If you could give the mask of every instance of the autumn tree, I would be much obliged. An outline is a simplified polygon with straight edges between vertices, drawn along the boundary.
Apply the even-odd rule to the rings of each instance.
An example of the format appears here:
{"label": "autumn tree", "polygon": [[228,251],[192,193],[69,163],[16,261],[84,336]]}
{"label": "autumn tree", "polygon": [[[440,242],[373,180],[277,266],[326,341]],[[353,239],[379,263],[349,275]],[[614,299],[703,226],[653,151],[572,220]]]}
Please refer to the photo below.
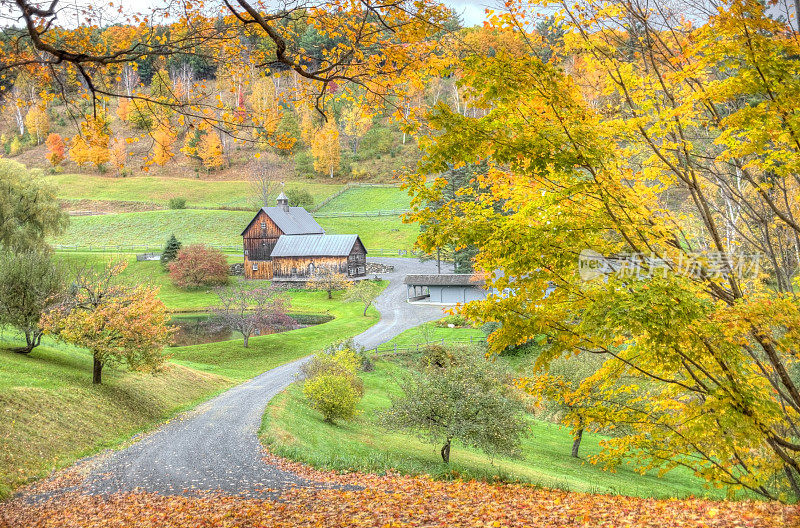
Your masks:
{"label": "autumn tree", "polygon": [[29,132],[36,137],[37,145],[41,144],[41,143],[50,131],[50,120],[46,108],[38,105],[31,108],[27,113],[25,119],[25,123]]}
{"label": "autumn tree", "polygon": [[153,162],[161,166],[167,163],[174,155],[174,145],[176,141],[176,133],[174,129],[171,125],[165,123],[158,126],[152,136],[153,140]]}
{"label": "autumn tree", "polygon": [[229,268],[225,256],[220,251],[201,244],[194,244],[183,247],[178,251],[176,259],[168,264],[170,277],[177,286],[185,288],[195,288],[203,286],[211,286],[222,285],[228,283]]}
{"label": "autumn tree", "polygon": [[340,157],[339,131],[332,117],[324,125],[316,130],[311,140],[311,148],[314,161],[314,169],[321,174],[328,174],[332,179],[337,168],[338,168]]}
{"label": "autumn tree", "polygon": [[223,155],[223,149],[219,134],[213,131],[207,131],[201,138],[197,150],[197,154],[201,159],[203,164],[207,169],[212,170],[218,169],[223,167],[225,163]]}
{"label": "autumn tree", "polygon": [[109,158],[118,175],[122,173],[128,158],[128,153],[125,142],[120,140],[113,141],[109,150]]}
{"label": "autumn tree", "polygon": [[356,154],[361,141],[372,126],[373,118],[363,105],[354,102],[345,107],[342,112],[343,129],[345,135],[350,143],[354,154]]}
{"label": "autumn tree", "polygon": [[46,333],[51,333],[66,341],[90,350],[93,357],[93,384],[101,384],[103,366],[122,363],[135,370],[153,371],[159,369],[164,361],[163,348],[168,342],[171,331],[168,326],[169,316],[164,305],[157,297],[157,289],[144,286],[127,286],[118,279],[127,263],[108,263],[105,268],[97,269],[89,267],[79,270],[69,289],[69,296],[56,308],[48,312],[41,321]]}
{"label": "autumn tree", "polygon": [[227,327],[243,335],[243,347],[248,348],[250,337],[254,335],[267,335],[283,329],[290,328],[295,324],[294,320],[286,314],[288,307],[288,302],[285,298],[277,296],[276,291],[269,288],[258,287],[254,288],[239,283],[238,285],[217,289],[219,304],[213,308],[212,312],[217,319]]}
{"label": "autumn tree", "polygon": [[369,280],[360,280],[348,289],[344,297],[345,302],[357,302],[363,304],[363,316],[366,316],[369,308],[383,289],[380,283]]}
{"label": "autumn tree", "polygon": [[66,159],[66,146],[64,140],[59,134],[52,133],[47,136],[46,145],[48,150],[47,159],[54,168],[58,166]]}
{"label": "autumn tree", "polygon": [[347,279],[346,275],[338,271],[334,268],[330,266],[320,266],[315,269],[310,281],[309,286],[315,289],[326,291],[328,295],[328,299],[332,299],[333,291],[348,289],[351,283]]}
{"label": "autumn tree", "polygon": [[63,272],[53,264],[51,257],[47,252],[26,250],[21,252],[3,251],[0,255],[0,325],[7,325],[18,330],[24,334],[26,343],[24,347],[13,349],[17,353],[27,354],[40,344],[43,331],[39,323],[42,316],[47,310],[61,301],[60,297],[64,292],[65,282]]}
{"label": "autumn tree", "polygon": [[0,159],[0,225],[0,248],[16,252],[31,250],[40,250],[45,247],[47,237],[62,233],[68,224],[68,216],[61,209],[54,188],[43,180],[36,171],[29,171],[21,164],[12,160]]}
{"label": "autumn tree", "polygon": [[[562,68],[557,59],[544,64],[533,52],[522,54],[506,48],[464,60],[461,85],[474,99],[472,104],[492,111],[473,119],[440,105],[431,116],[432,137],[424,166],[430,174],[445,172],[449,165],[487,161],[490,170],[478,182],[487,192],[479,200],[451,201],[439,213],[425,206],[442,194],[420,176],[409,181],[415,195],[411,219],[440,226],[420,237],[420,247],[428,250],[448,243],[476,245],[475,267],[487,277],[487,284],[504,294],[466,305],[462,312],[476,322],[501,322],[489,341],[496,352],[544,333],[550,342],[538,360],[541,369],[565,354],[590,354],[604,358],[601,366],[575,392],[596,402],[584,417],[590,430],[628,423],[630,434],[609,439],[594,461],[614,466],[629,458],[641,469],[687,467],[713,483],[775,499],[800,498],[800,389],[794,367],[800,344],[800,312],[793,278],[798,267],[797,146],[794,115],[798,106],[798,41],[794,29],[772,17],[761,3],[736,1],[719,8],[703,24],[685,24],[680,13],[638,1],[605,8],[595,3],[561,4],[559,17],[566,25],[566,54],[580,58],[578,69]],[[499,31],[528,26],[526,13],[513,11],[495,20]],[[599,264],[600,276],[578,272],[586,258]],[[609,258],[627,254],[626,266]],[[618,394],[635,395],[620,403]]]}
{"label": "autumn tree", "polygon": [[486,358],[479,352],[466,349],[454,352],[447,363],[427,362],[416,372],[400,382],[402,394],[392,398],[392,405],[382,416],[382,423],[391,429],[416,433],[427,442],[441,446],[440,455],[445,463],[449,463],[452,441],[456,440],[490,454],[515,454],[526,427],[523,407],[520,397],[509,384],[509,376],[498,364]]}

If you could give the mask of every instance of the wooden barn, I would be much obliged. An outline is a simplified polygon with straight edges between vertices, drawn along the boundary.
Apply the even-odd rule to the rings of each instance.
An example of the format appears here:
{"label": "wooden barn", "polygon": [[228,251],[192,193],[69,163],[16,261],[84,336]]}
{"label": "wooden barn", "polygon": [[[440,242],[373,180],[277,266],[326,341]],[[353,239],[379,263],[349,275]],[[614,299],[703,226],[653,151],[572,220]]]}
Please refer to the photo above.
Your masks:
{"label": "wooden barn", "polygon": [[303,207],[289,207],[287,198],[282,192],[277,201],[277,207],[265,207],[260,210],[242,233],[244,248],[244,276],[249,279],[270,279],[278,281],[305,281],[314,277],[316,271],[328,268],[352,278],[366,276],[366,250],[358,235],[327,235],[322,228]]}

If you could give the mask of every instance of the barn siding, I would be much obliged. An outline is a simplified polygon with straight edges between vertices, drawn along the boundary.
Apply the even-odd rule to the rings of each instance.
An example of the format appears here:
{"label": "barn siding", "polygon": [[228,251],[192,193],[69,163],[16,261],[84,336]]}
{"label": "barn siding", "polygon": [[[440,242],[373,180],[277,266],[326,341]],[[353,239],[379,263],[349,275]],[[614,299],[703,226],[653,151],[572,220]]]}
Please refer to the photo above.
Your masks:
{"label": "barn siding", "polygon": [[306,278],[311,278],[314,269],[329,268],[334,270],[339,273],[347,274],[347,257],[277,257],[272,261],[274,265],[273,273],[275,278],[299,279]]}
{"label": "barn siding", "polygon": [[245,257],[253,260],[264,261],[269,259],[272,252],[278,239],[283,233],[262,209],[256,216],[254,220],[244,233],[243,238]]}
{"label": "barn siding", "polygon": [[[273,261],[256,261],[244,256],[244,274],[246,279],[262,279],[269,280],[273,278]],[[254,262],[257,266],[258,270],[253,270],[253,266]]]}

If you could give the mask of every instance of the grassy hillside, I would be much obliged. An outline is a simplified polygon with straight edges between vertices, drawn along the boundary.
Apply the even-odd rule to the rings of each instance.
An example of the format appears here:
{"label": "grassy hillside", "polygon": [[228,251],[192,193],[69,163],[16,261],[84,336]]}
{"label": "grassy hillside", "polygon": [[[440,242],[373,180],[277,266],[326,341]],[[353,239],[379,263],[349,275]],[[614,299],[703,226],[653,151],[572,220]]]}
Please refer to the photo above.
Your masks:
{"label": "grassy hillside", "polygon": [[404,224],[398,216],[384,216],[382,217],[355,217],[333,218],[317,218],[319,224],[330,234],[348,234],[353,233],[358,234],[365,245],[368,251],[372,249],[410,250],[416,240],[419,230],[416,224],[412,225]]}
{"label": "grassy hillside", "polygon": [[362,413],[353,421],[333,425],[323,422],[320,414],[309,407],[298,382],[270,402],[262,427],[262,439],[274,453],[322,468],[349,471],[353,470],[382,473],[392,470],[407,474],[430,474],[438,478],[453,477],[514,480],[544,486],[584,492],[610,493],[644,497],[670,497],[703,496],[722,498],[725,494],[717,490],[707,491],[701,481],[687,471],[676,470],[661,478],[652,473],[641,475],[626,466],[615,472],[608,472],[587,462],[585,458],[598,452],[602,435],[585,434],[581,449],[581,460],[569,456],[572,439],[569,431],[557,425],[530,419],[530,435],[523,441],[521,457],[514,459],[499,456],[493,460],[476,450],[454,443],[450,464],[443,464],[439,454],[439,447],[424,443],[412,435],[387,432],[375,424],[375,415],[390,405],[390,396],[398,392],[397,380],[407,372],[401,361],[378,360],[374,371],[362,373],[366,393],[358,408]]}
{"label": "grassy hillside", "polygon": [[229,379],[172,364],[164,373],[155,375],[132,373],[113,368],[104,369],[103,385],[93,386],[91,382],[91,357],[88,352],[64,345],[39,347],[29,356],[23,356],[6,350],[13,344],[7,340],[0,342],[0,408],[3,417],[0,421],[0,499],[15,488],[97,450],[117,444],[232,384]]}
{"label": "grassy hillside", "polygon": [[[19,337],[11,331],[0,332],[0,431],[0,499],[16,487],[105,447],[117,445],[135,433],[152,427],[180,410],[188,408],[227,387],[285,363],[316,352],[333,343],[356,335],[376,322],[379,316],[373,307],[365,318],[359,303],[342,303],[340,292],[330,301],[326,292],[310,291],[286,292],[292,312],[333,315],[334,319],[326,323],[279,334],[252,337],[246,350],[240,340],[166,349],[171,359],[165,372],[155,375],[133,373],[114,367],[104,369],[103,383],[100,387],[91,385],[91,356],[88,351],[49,340],[26,357],[8,351],[20,344]],[[131,262],[122,276],[123,280],[139,283],[145,282],[161,287],[160,297],[171,311],[204,310],[218,301],[216,295],[208,290],[181,290],[173,286],[158,262],[136,262],[133,255],[114,255],[98,253],[57,253],[57,259],[71,267],[85,265],[102,266],[109,258],[125,258]]]}
{"label": "grassy hillside", "polygon": [[346,190],[328,202],[318,211],[323,213],[344,211],[353,212],[362,212],[384,210],[397,210],[408,209],[410,205],[410,198],[406,191],[397,186],[367,186],[363,187],[353,187]]}
{"label": "grassy hillside", "polygon": [[[183,244],[202,243],[214,246],[226,246],[237,252],[242,243],[241,232],[253,217],[253,213],[244,211],[202,210],[167,210],[72,217],[69,227],[65,233],[51,240],[52,244],[74,245],[97,248],[121,245],[143,245],[153,249],[161,248],[169,236],[174,233]],[[417,226],[403,224],[399,217],[347,217],[343,218],[318,218],[319,223],[329,234],[359,234],[367,248],[381,248],[395,250],[410,249],[418,232]]]}
{"label": "grassy hillside", "polygon": [[[59,174],[48,176],[46,180],[58,186],[58,197],[67,200],[90,200],[146,202],[166,206],[170,198],[181,197],[187,199],[187,207],[222,208],[254,208],[250,183],[241,180],[224,181],[148,176],[139,176],[124,178],[116,178],[108,176],[80,174]],[[287,188],[306,189],[314,198],[317,204],[341,189],[341,184],[333,184],[298,181],[287,183]]]}

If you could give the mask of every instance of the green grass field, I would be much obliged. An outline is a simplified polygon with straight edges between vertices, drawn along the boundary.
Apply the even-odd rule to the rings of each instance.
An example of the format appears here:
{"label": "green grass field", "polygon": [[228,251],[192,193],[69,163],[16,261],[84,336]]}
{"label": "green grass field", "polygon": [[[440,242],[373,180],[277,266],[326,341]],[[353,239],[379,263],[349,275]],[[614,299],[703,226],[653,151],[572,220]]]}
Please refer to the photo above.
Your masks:
{"label": "green grass field", "polygon": [[93,386],[91,382],[91,355],[83,350],[50,341],[34,350],[30,356],[23,356],[6,350],[13,344],[7,331],[0,342],[0,470],[0,499],[8,495],[13,489],[99,450],[119,444],[132,436],[209,397],[232,384],[231,380],[172,364],[165,373],[155,375],[136,373],[114,368],[104,369],[102,386]]}
{"label": "green grass field", "polygon": [[367,186],[349,188],[319,209],[321,213],[346,211],[351,212],[363,212],[383,210],[401,210],[410,208],[410,198],[406,191],[397,186]]}
{"label": "green grass field", "polygon": [[[172,233],[184,244],[201,243],[217,247],[230,247],[232,251],[238,251],[242,244],[241,233],[253,217],[252,213],[244,211],[201,210],[183,209],[72,217],[67,232],[49,241],[54,244],[100,249],[134,245],[155,249],[161,248]],[[359,234],[367,249],[376,248],[395,250],[409,250],[413,244],[418,232],[416,225],[406,225],[397,217],[360,217],[356,218],[319,218],[319,223],[329,234]]]}
{"label": "green grass field", "polygon": [[302,393],[302,386],[297,382],[270,402],[261,429],[262,441],[276,454],[326,469],[384,473],[391,469],[407,474],[430,474],[437,478],[454,477],[520,481],[542,486],[585,492],[607,493],[659,498],[697,496],[724,498],[724,491],[706,489],[701,481],[685,470],[674,470],[662,478],[653,473],[642,475],[627,467],[621,467],[615,472],[609,472],[586,461],[587,457],[598,452],[602,435],[585,434],[581,449],[581,460],[570,456],[572,437],[567,429],[547,422],[530,419],[530,435],[523,441],[521,457],[516,459],[500,457],[493,460],[478,451],[459,445],[454,445],[449,466],[440,460],[439,447],[424,443],[412,435],[387,432],[375,424],[375,415],[390,405],[390,395],[398,392],[397,380],[408,372],[400,360],[379,359],[375,363],[375,371],[361,373],[365,386],[365,397],[359,405],[360,415],[353,421],[333,425],[323,422],[320,414],[309,407]]}
{"label": "green grass field", "polygon": [[[88,351],[47,339],[27,357],[7,350],[21,344],[21,337],[12,331],[0,329],[0,424],[0,500],[16,488],[98,450],[118,445],[137,432],[148,429],[180,411],[189,408],[223,389],[285,363],[316,352],[329,345],[356,335],[376,322],[379,316],[373,307],[364,318],[360,303],[343,303],[339,291],[331,301],[323,291],[290,291],[284,294],[289,298],[291,313],[331,314],[335,319],[325,323],[278,334],[252,337],[246,350],[240,340],[165,349],[170,358],[166,372],[154,375],[128,372],[122,368],[104,368],[102,386],[91,385],[91,356]],[[210,290],[182,290],[174,287],[158,262],[136,262],[133,254],[114,255],[99,253],[61,253],[55,258],[70,269],[85,265],[101,266],[111,258],[124,258],[130,262],[122,277],[124,281],[156,285],[161,288],[159,295],[170,310],[181,312],[204,311],[218,301],[216,295]]]}
{"label": "green grass field", "polygon": [[[69,200],[92,200],[145,202],[165,206],[170,198],[181,197],[187,199],[187,207],[220,208],[257,208],[251,198],[250,184],[246,181],[222,181],[180,178],[167,178],[151,176],[140,176],[125,178],[118,178],[96,175],[74,174],[47,175],[47,180],[57,186],[59,198]],[[337,191],[343,186],[336,184],[324,184],[300,181],[287,183],[286,188],[308,189],[317,204]]]}
{"label": "green grass field", "polygon": [[385,217],[356,217],[334,218],[317,218],[319,224],[330,234],[348,234],[353,233],[358,234],[369,252],[371,249],[410,250],[415,242],[419,232],[418,225],[403,224],[398,216]]}
{"label": "green grass field", "polygon": [[362,314],[364,308],[358,303],[341,303],[342,292],[335,293],[332,300],[327,299],[327,293],[319,291],[298,291],[289,293],[292,312],[327,314],[336,317],[329,322],[283,333],[250,338],[250,348],[244,348],[240,340],[173,348],[168,349],[175,363],[238,380],[245,380],[279,365],[324,349],[328,345],[339,342],[354,336],[367,329],[379,319],[379,313],[372,307],[365,318]]}

